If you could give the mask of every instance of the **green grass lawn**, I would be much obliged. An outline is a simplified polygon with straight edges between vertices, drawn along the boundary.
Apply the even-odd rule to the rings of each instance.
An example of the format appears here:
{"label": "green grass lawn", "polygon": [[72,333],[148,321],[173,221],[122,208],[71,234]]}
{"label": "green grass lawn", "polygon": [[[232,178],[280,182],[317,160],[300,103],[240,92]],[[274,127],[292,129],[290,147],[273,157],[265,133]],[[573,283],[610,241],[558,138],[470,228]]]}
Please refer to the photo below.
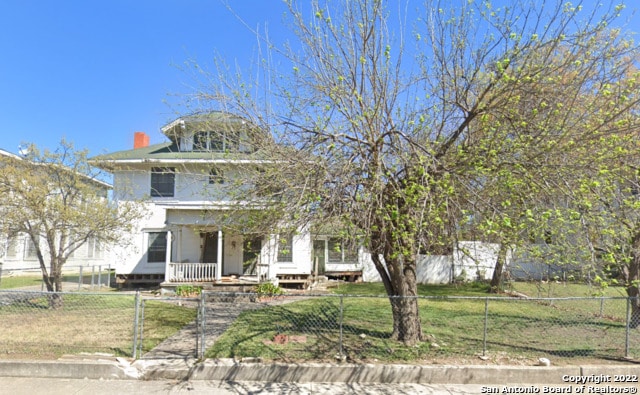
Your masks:
{"label": "green grass lawn", "polygon": [[[109,353],[121,356],[131,356],[133,351],[135,300],[134,295],[114,294],[64,294],[63,299],[63,307],[59,309],[50,309],[46,294],[38,293],[27,299],[21,298],[20,302],[0,306],[0,319],[2,326],[0,333],[0,354],[13,358],[56,358],[66,354],[76,354],[82,352],[98,352]],[[159,301],[146,301],[142,341],[142,351],[146,352],[193,320],[196,315],[195,309],[173,305]]]}
{"label": "green grass lawn", "polygon": [[34,275],[28,274],[30,275],[8,276],[4,275],[0,280],[0,289],[10,289],[23,287],[30,286],[38,286],[42,284],[42,275]]}
{"label": "green grass lawn", "polygon": [[578,297],[604,296],[607,297],[626,297],[626,292],[623,287],[615,286],[608,287],[603,289],[594,285],[583,284],[579,283],[552,282],[512,282],[505,288],[525,294],[530,297],[541,298]]}
{"label": "green grass lawn", "polygon": [[[33,274],[20,275],[13,275],[9,276],[5,275],[0,279],[0,289],[11,289],[34,286],[42,286],[42,276],[39,274]],[[81,282],[79,273],[63,273],[62,281],[65,283],[71,283],[72,285],[66,284],[67,288],[71,287],[71,289],[62,288],[64,292],[77,290],[77,284],[85,285],[91,285],[92,275],[91,271],[87,268],[83,273]],[[94,286],[98,287],[99,281],[103,285],[101,290],[104,291],[110,289],[104,286],[107,284],[107,277],[111,275],[111,282],[112,288],[115,284],[114,273],[105,270],[101,272],[99,277],[99,273],[93,273]]]}
{"label": "green grass lawn", "polygon": [[[299,361],[335,361],[335,356],[341,352],[352,362],[429,362],[467,359],[475,363],[482,362],[478,357],[484,353],[493,362],[534,361],[541,357],[569,361],[579,358],[620,358],[624,356],[625,336],[625,301],[595,299],[543,301],[518,299],[505,296],[492,296],[486,293],[488,286],[479,284],[419,286],[419,294],[429,297],[419,301],[421,321],[426,340],[411,348],[391,339],[392,321],[390,305],[381,284],[343,284],[333,289],[334,295],[310,299],[244,312],[207,352],[206,357],[258,357],[268,360]],[[632,338],[633,352],[640,354],[637,344],[640,337],[634,332]],[[583,287],[570,287],[563,294],[585,291]],[[286,335],[287,344],[279,344],[277,335]],[[485,338],[485,308],[487,308],[487,329]],[[363,295],[358,297],[345,295]]]}
{"label": "green grass lawn", "polygon": [[[418,284],[418,295],[423,296],[486,296],[489,289],[489,285],[482,283],[468,283],[459,285],[443,284]],[[383,283],[340,283],[336,286],[329,289],[334,293],[345,295],[387,295]]]}

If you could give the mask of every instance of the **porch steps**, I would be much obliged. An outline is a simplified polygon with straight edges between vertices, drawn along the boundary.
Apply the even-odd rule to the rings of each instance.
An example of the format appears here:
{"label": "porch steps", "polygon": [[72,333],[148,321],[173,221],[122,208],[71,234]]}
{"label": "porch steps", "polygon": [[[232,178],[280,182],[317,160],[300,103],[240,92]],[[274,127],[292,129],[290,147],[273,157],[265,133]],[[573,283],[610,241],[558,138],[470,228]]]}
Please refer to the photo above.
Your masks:
{"label": "porch steps", "polygon": [[294,287],[301,289],[308,289],[311,283],[310,274],[277,274],[278,281],[278,285],[284,288]]}

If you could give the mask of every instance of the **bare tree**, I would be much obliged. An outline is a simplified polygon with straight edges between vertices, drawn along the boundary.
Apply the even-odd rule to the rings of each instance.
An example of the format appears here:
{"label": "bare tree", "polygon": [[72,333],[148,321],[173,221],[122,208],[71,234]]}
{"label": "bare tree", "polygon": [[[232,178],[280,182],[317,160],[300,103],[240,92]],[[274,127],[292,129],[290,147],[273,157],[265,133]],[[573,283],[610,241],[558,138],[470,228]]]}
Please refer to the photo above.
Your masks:
{"label": "bare tree", "polygon": [[[428,2],[415,8],[411,1],[391,9],[385,1],[351,0],[339,3],[312,1],[310,6],[288,1],[293,41],[282,47],[259,35],[266,47],[254,78],[245,77],[240,69],[232,70],[219,61],[216,73],[206,74],[193,102],[241,115],[273,136],[260,148],[274,165],[259,172],[260,186],[253,195],[243,188],[243,197],[252,196],[273,209],[268,224],[279,218],[286,224],[337,223],[367,248],[390,298],[394,321],[392,337],[412,345],[423,338],[417,298],[416,261],[419,252],[438,252],[449,247],[473,211],[487,205],[503,217],[521,214],[503,209],[511,197],[497,194],[515,190],[518,183],[532,181],[537,185],[528,192],[547,189],[546,176],[570,173],[560,154],[576,144],[585,146],[597,140],[597,133],[615,133],[618,116],[636,105],[635,99],[625,105],[607,88],[625,73],[637,48],[619,31],[610,29],[623,8],[610,5],[589,9],[581,2],[575,5],[560,1],[520,2],[495,9],[489,2]],[[593,97],[616,99],[607,114],[578,99],[587,91]],[[489,182],[492,174],[515,174]],[[506,226],[500,227],[505,232],[514,232]]]}
{"label": "bare tree", "polygon": [[[142,213],[133,205],[114,206],[108,197],[109,185],[100,180],[98,172],[87,163],[86,151],[76,151],[71,144],[63,141],[57,150],[40,152],[35,146],[31,146],[26,157],[3,156],[0,160],[0,195],[3,201],[0,207],[0,232],[10,235],[25,234],[32,244],[40,266],[44,283],[49,292],[62,292],[62,268],[71,255],[90,240],[108,247],[121,241],[121,235],[129,231],[133,223]],[[60,297],[52,296],[51,301],[53,307],[59,307],[62,302]]]}

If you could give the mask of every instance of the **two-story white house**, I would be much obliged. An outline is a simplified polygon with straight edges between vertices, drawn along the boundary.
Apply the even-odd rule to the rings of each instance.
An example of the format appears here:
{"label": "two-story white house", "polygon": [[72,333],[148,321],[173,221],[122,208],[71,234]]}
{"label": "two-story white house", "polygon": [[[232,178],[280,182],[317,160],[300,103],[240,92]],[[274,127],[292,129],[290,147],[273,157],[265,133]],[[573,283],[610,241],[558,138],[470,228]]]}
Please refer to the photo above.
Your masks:
{"label": "two-story white house", "polygon": [[[160,283],[168,285],[187,283],[210,283],[214,284],[263,281],[296,282],[303,283],[315,271],[330,270],[332,265],[351,269],[358,256],[338,249],[334,238],[318,236],[313,240],[309,230],[300,229],[291,235],[279,235],[278,223],[266,234],[245,234],[234,227],[233,215],[250,215],[261,207],[238,199],[237,191],[242,189],[243,171],[252,166],[258,168],[273,164],[253,143],[255,128],[242,118],[222,112],[183,116],[161,128],[168,141],[150,146],[148,134],[135,132],[134,149],[99,156],[92,159],[93,164],[113,173],[114,197],[116,201],[138,201],[146,207],[149,216],[138,224],[136,233],[130,235],[132,242],[129,246],[115,253],[116,281],[129,284]],[[243,214],[237,209],[243,205],[247,207]]]}

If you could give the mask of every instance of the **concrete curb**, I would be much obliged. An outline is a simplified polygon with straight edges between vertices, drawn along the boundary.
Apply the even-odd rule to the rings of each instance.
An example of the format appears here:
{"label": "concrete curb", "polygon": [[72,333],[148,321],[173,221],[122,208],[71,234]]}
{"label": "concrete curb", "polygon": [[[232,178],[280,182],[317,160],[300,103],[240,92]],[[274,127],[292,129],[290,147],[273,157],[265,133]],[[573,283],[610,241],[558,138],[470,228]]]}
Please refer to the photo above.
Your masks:
{"label": "concrete curb", "polygon": [[0,377],[39,377],[43,378],[94,379],[133,379],[137,378],[135,372],[127,371],[127,367],[113,361],[20,361],[10,361],[0,360]]}
{"label": "concrete curb", "polygon": [[195,380],[287,382],[310,383],[387,383],[446,384],[498,384],[523,383],[570,384],[562,378],[568,376],[633,375],[640,376],[640,366],[628,365],[549,366],[551,367],[535,366],[469,365],[465,366],[437,365],[404,365],[396,364],[386,365],[364,364],[322,364],[318,363],[290,364],[275,363],[271,364],[239,362],[231,359],[215,359],[199,363],[182,361],[169,364],[165,361],[158,365],[158,361],[146,361],[146,367],[136,362],[133,366],[141,369],[141,377],[148,380],[170,379]]}
{"label": "concrete curb", "polygon": [[640,374],[640,367],[634,366],[612,365],[582,367],[578,366],[541,367],[535,366],[497,366],[477,365],[461,366],[439,365],[385,365],[363,364],[284,364],[238,363],[230,360],[209,360],[194,367],[189,380],[259,381],[307,383],[311,382],[376,383],[457,384],[499,384],[524,383],[567,384],[563,376],[607,375]]}
{"label": "concrete curb", "polygon": [[495,384],[573,384],[566,380],[566,376],[583,377],[626,375],[640,375],[640,365],[540,366],[467,365],[463,366],[441,365],[408,365],[394,364],[386,365],[364,364],[328,364],[314,363],[296,364],[239,362],[231,359],[206,360],[199,363],[193,359],[158,360],[140,359],[132,364],[119,360],[77,361],[0,361],[0,377],[49,377],[75,379],[130,379],[153,380],[188,380],[282,382],[313,383],[365,383],[466,384],[486,385]]}

